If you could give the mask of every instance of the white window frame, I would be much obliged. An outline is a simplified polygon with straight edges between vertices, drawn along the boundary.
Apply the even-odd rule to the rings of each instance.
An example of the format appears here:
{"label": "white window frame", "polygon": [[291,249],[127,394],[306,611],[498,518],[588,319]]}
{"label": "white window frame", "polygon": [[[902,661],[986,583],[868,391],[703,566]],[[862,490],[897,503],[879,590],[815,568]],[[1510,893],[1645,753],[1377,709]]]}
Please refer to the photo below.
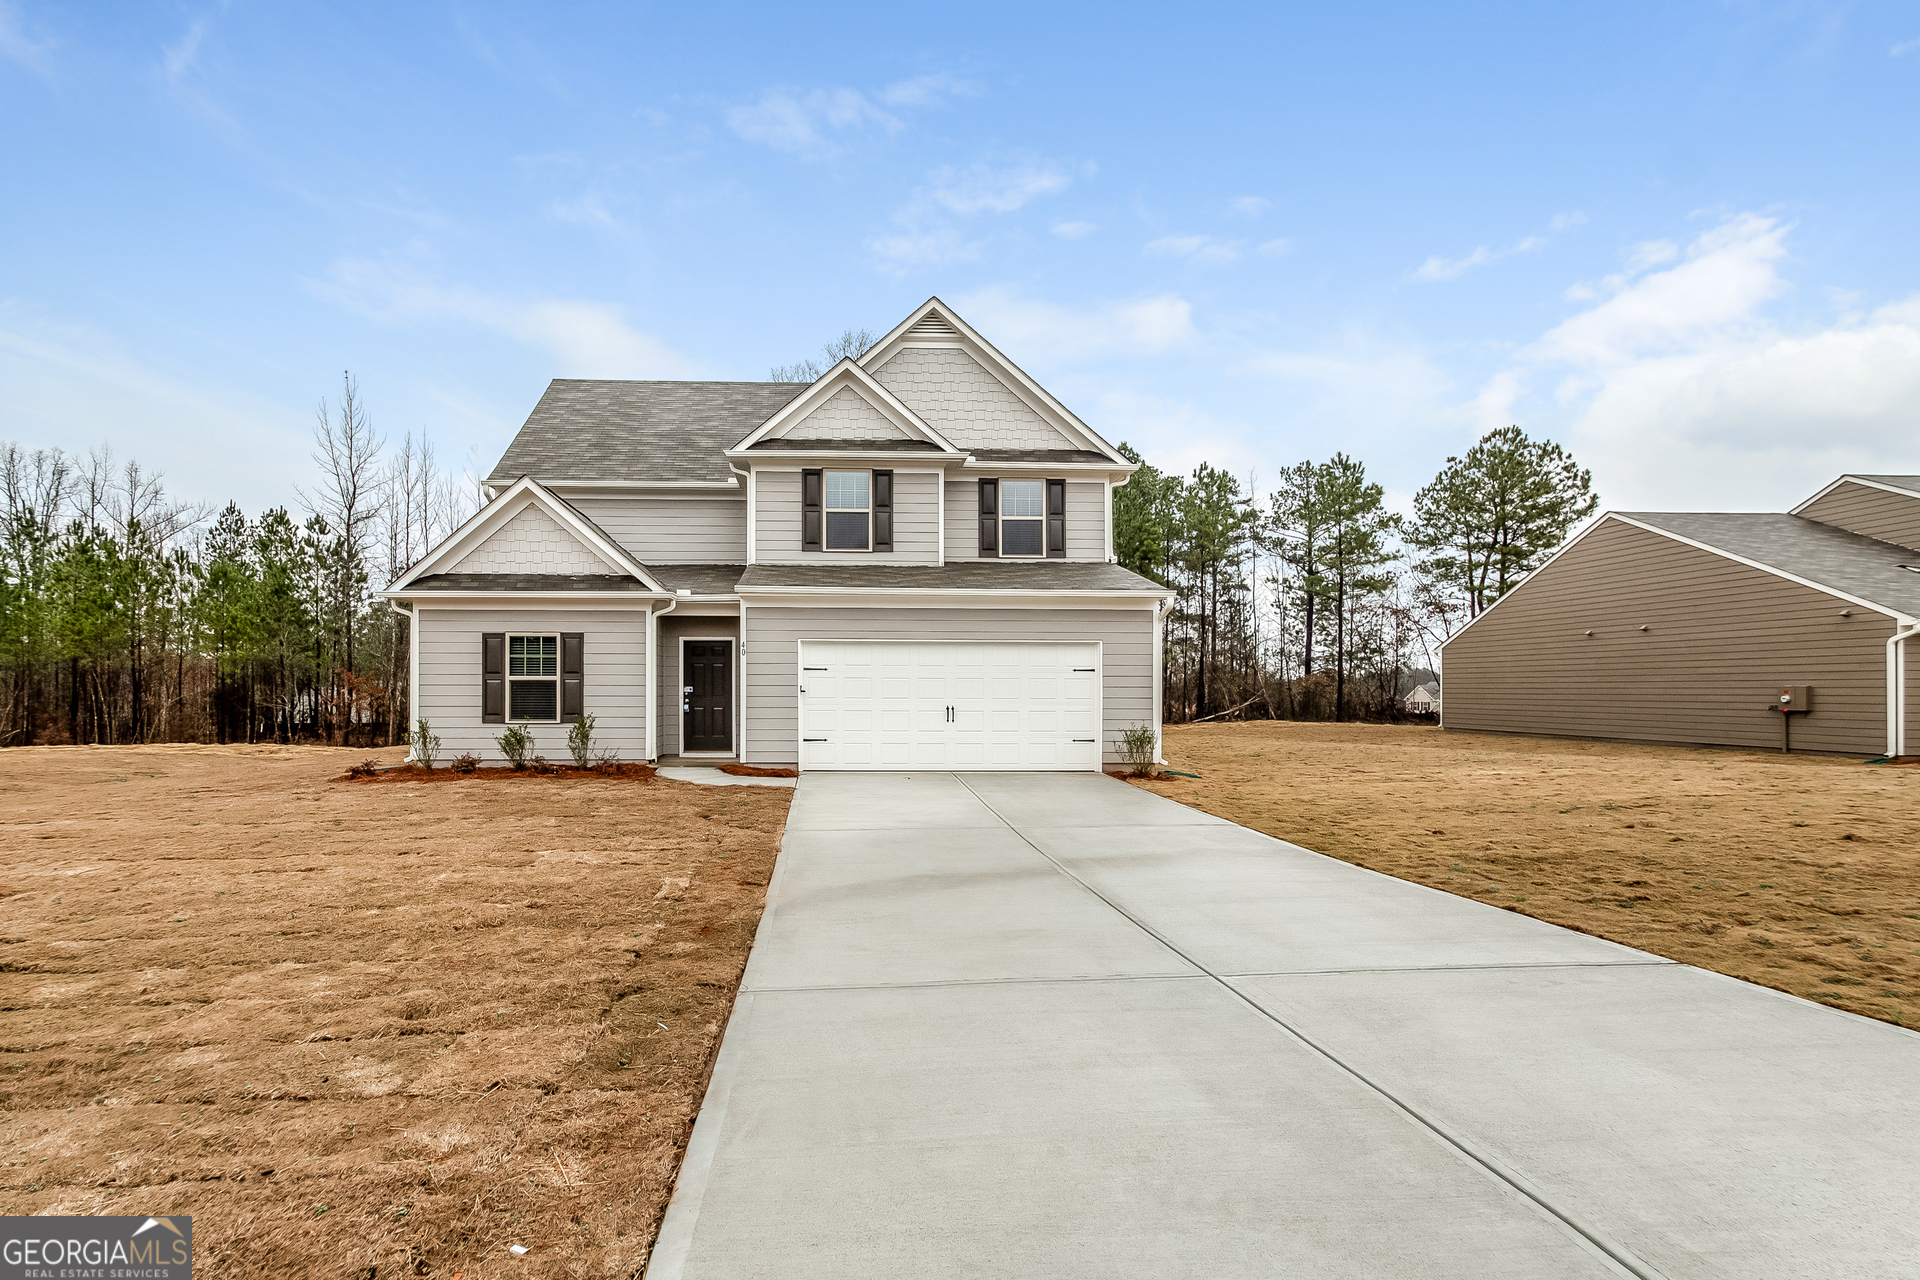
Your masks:
{"label": "white window frame", "polygon": [[[1047,556],[1047,485],[1044,479],[1035,480],[1025,477],[998,480],[996,490],[998,551],[1000,558],[1041,559]],[[1017,483],[1039,485],[1039,517],[1023,516],[1010,517],[1006,514],[1007,502],[1007,485]],[[1011,554],[1007,550],[1006,527],[1009,520],[1025,523],[1037,523],[1039,527],[1039,552]]]}
{"label": "white window frame", "polygon": [[[509,632],[505,634],[506,659],[505,720],[509,723],[532,723],[555,724],[561,720],[562,676],[561,669],[564,659],[560,634],[551,632]],[[552,640],[554,647],[554,673],[550,676],[513,675],[513,647],[515,640]],[[554,715],[550,718],[535,720],[528,717],[513,715],[513,685],[517,683],[550,682],[554,690]]]}
{"label": "white window frame", "polygon": [[[871,470],[847,468],[837,469],[822,468],[821,510],[822,514],[821,550],[845,554],[870,554],[873,547],[873,492],[874,484]],[[837,508],[827,505],[828,480],[834,474],[851,475],[862,475],[866,477],[867,503],[864,509],[845,507]],[[866,523],[865,545],[857,548],[838,548],[831,546],[832,515],[863,513]]]}

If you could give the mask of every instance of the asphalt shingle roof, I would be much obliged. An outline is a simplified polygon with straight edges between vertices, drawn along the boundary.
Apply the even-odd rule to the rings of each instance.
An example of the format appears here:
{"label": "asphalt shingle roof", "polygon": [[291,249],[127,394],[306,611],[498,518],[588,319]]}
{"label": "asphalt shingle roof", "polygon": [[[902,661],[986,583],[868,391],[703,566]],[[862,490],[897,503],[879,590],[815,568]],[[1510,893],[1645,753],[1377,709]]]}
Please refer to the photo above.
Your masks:
{"label": "asphalt shingle roof", "polygon": [[900,439],[835,439],[831,438],[811,439],[784,437],[777,439],[759,441],[751,446],[750,450],[808,450],[831,451],[927,451],[940,452],[940,446],[928,441]]}
{"label": "asphalt shingle roof", "polygon": [[488,485],[506,485],[526,474],[543,483],[586,481],[666,482],[723,481],[733,478],[723,454],[805,389],[805,384],[785,383],[631,381],[555,379],[488,477]]}
{"label": "asphalt shingle roof", "polygon": [[489,591],[535,592],[540,591],[619,591],[648,592],[650,588],[629,575],[576,575],[445,573],[425,576],[408,585],[407,592],[456,591],[460,592]]}
{"label": "asphalt shingle roof", "polygon": [[648,572],[667,589],[675,591],[686,587],[697,595],[731,595],[746,566],[738,564],[668,564],[664,565],[647,565]]}
{"label": "asphalt shingle roof", "polygon": [[989,559],[936,566],[914,566],[867,563],[748,566],[738,583],[740,590],[796,587],[974,591],[1016,589],[1067,591],[1092,590],[1166,595],[1168,590],[1117,565],[1098,563],[995,560]]}
{"label": "asphalt shingle roof", "polygon": [[970,451],[975,458],[981,461],[1049,463],[1100,463],[1112,465],[1112,460],[1101,454],[1093,451],[1067,449],[993,449],[981,448]]}
{"label": "asphalt shingle roof", "polygon": [[1920,572],[1899,567],[1904,564],[1920,567],[1920,556],[1894,545],[1800,516],[1766,513],[1696,513],[1622,512],[1622,516],[1910,616],[1920,616]]}

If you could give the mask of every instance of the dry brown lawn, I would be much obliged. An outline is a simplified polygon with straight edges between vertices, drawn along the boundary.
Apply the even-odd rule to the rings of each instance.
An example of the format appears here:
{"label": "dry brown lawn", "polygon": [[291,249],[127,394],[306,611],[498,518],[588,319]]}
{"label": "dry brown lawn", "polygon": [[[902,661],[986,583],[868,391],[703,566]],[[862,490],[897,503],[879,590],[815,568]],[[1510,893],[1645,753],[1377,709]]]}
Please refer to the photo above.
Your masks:
{"label": "dry brown lawn", "polygon": [[175,747],[14,749],[0,752],[0,970],[0,1213],[192,1214],[201,1273],[211,1276],[629,1276],[645,1264],[762,907],[790,790],[567,776],[377,784],[332,782],[364,749]]}
{"label": "dry brown lawn", "polygon": [[1414,727],[1260,722],[1166,728],[1168,767],[1202,775],[1143,784],[1162,794],[1321,853],[1865,1015],[1916,1027],[1920,1018],[1920,769],[1830,757],[1505,737]]}

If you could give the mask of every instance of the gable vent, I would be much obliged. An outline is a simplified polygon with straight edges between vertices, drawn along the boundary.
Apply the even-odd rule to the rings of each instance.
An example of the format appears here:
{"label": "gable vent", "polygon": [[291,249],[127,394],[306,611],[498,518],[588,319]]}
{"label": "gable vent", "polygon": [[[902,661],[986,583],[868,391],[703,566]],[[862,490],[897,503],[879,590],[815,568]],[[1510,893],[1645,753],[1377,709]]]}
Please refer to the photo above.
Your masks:
{"label": "gable vent", "polygon": [[957,337],[957,331],[945,318],[934,312],[930,312],[910,326],[907,332],[907,337],[933,338]]}

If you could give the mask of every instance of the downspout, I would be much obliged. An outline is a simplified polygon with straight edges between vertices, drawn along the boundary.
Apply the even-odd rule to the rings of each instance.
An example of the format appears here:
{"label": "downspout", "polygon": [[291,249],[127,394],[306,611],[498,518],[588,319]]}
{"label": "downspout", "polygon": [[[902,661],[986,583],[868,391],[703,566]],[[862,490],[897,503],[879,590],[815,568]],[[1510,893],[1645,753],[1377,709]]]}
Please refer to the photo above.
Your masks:
{"label": "downspout", "polygon": [[[747,761],[745,738],[747,671],[746,661],[747,645],[746,601],[740,598],[738,605],[735,663],[736,669],[734,744],[735,759],[743,764]],[[728,459],[729,470],[745,477],[747,509],[745,563],[750,566],[756,564],[757,522],[757,482],[753,468],[743,471]]]}
{"label": "downspout", "polygon": [[647,719],[646,747],[648,763],[658,761],[658,705],[660,698],[658,679],[658,617],[676,610],[679,600],[676,595],[665,609],[648,608],[646,641]]}
{"label": "downspout", "polygon": [[402,608],[397,601],[389,600],[389,606],[393,613],[409,619],[409,636],[408,701],[411,723],[407,726],[408,754],[406,758],[410,763],[416,761],[416,736],[413,728],[419,722],[419,685],[418,680],[419,658],[419,622],[418,611],[412,608]]}
{"label": "downspout", "polygon": [[[1896,620],[1896,631],[1887,642],[1888,736],[1886,755],[1891,759],[1907,754],[1906,727],[1906,668],[1904,644],[1920,631],[1920,624],[1913,619]],[[1905,629],[1898,629],[1903,621]]]}
{"label": "downspout", "polygon": [[1155,628],[1153,710],[1153,722],[1156,739],[1156,764],[1166,765],[1163,740],[1164,681],[1164,624],[1176,601],[1176,597],[1169,596],[1154,610]]}

